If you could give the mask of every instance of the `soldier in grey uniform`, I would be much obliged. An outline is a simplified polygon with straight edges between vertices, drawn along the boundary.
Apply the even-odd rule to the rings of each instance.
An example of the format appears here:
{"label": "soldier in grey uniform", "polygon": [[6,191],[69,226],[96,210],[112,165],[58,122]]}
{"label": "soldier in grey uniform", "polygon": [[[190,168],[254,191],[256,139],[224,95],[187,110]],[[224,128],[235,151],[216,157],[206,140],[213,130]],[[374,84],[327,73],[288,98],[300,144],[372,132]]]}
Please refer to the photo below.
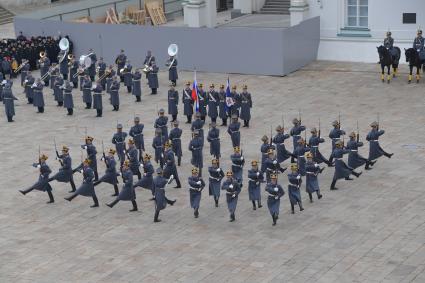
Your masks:
{"label": "soldier in grey uniform", "polygon": [[121,75],[123,75],[124,79],[124,84],[127,88],[128,93],[131,93],[132,91],[132,86],[133,82],[132,81],[133,77],[132,72],[132,65],[130,64],[130,60],[127,60],[122,72],[121,71]]}
{"label": "soldier in grey uniform", "polygon": [[202,175],[203,161],[203,152],[202,154],[203,148],[203,142],[200,137],[198,132],[200,131],[196,130],[192,133],[193,137],[189,144],[188,148],[192,153],[191,164],[199,169],[199,173],[201,177]]}
{"label": "soldier in grey uniform", "polygon": [[253,207],[253,210],[256,210],[256,202],[257,200],[258,208],[262,208],[261,201],[261,183],[264,182],[264,178],[263,173],[259,170],[258,165],[258,161],[254,160],[250,162],[252,167],[248,172],[248,189],[249,199],[252,203]]}
{"label": "soldier in grey uniform", "polygon": [[220,148],[220,130],[216,127],[216,123],[215,122],[211,122],[209,132],[208,130],[207,140],[210,144],[210,154],[216,158],[217,159],[219,159],[221,157]]}
{"label": "soldier in grey uniform", "polygon": [[62,76],[64,80],[68,80],[69,69],[68,66],[68,59],[66,54],[64,57],[64,52],[66,52],[61,50],[59,53],[58,59],[58,63],[60,61],[59,59],[63,57],[65,58],[59,64],[59,69],[60,73]]}
{"label": "soldier in grey uniform", "polygon": [[151,65],[152,70],[147,73],[149,88],[151,88],[151,95],[155,95],[157,94],[157,90],[159,86],[158,79],[158,73],[159,69],[156,64],[154,60],[153,62],[152,60]]}
{"label": "soldier in grey uniform", "polygon": [[[295,150],[298,144],[298,140],[302,137],[301,136],[302,131],[305,131],[305,126],[301,125],[301,121],[299,119],[295,118],[294,118],[292,122],[294,126],[292,128],[290,131],[290,135],[292,136],[293,140],[293,149]],[[293,159],[294,161],[293,157],[291,161],[293,164]]]}
{"label": "soldier in grey uniform", "polygon": [[347,143],[346,148],[351,151],[350,152],[348,158],[348,166],[354,169],[355,169],[363,165],[365,165],[365,170],[370,170],[372,165],[374,165],[376,161],[370,161],[367,159],[361,156],[358,152],[358,148],[363,146],[363,142],[361,142],[357,139],[357,136],[355,132],[351,132],[349,135],[350,140]]}
{"label": "soldier in grey uniform", "polygon": [[[97,157],[96,159],[97,152],[96,148],[93,143],[94,138],[90,136],[86,136],[88,137],[85,137],[85,144],[80,147],[85,150],[86,150],[87,155],[87,159],[90,160],[90,167],[92,168],[94,175],[94,180],[97,181],[98,181],[99,177],[98,179],[97,161]],[[82,163],[81,166],[83,165]]]}
{"label": "soldier in grey uniform", "polygon": [[182,102],[184,106],[184,114],[187,118],[186,124],[190,124],[192,122],[193,108],[192,91],[190,88],[190,86],[191,82],[189,81],[187,82],[186,83],[186,87],[183,91],[182,96]]}
{"label": "soldier in grey uniform", "polygon": [[90,79],[93,83],[95,81],[96,71],[97,56],[96,55],[92,48],[90,48],[89,51],[91,61],[91,65],[89,66],[88,67],[88,73],[90,77]]}
{"label": "soldier in grey uniform", "polygon": [[169,139],[171,141],[172,149],[175,154],[177,157],[178,162],[178,166],[182,165],[181,164],[182,150],[181,141],[182,129],[179,128],[179,123],[177,120],[173,122],[173,124],[174,128],[170,130]]}
{"label": "soldier in grey uniform", "polygon": [[178,62],[175,56],[170,56],[168,60],[169,68],[168,73],[169,71],[169,80],[176,85],[177,83],[178,75],[177,68]]}
{"label": "soldier in grey uniform", "polygon": [[22,64],[24,64],[20,71],[21,73],[20,77],[21,79],[21,86],[24,86],[24,83],[26,79],[27,75],[30,70],[30,65],[27,59],[22,59]]}
{"label": "soldier in grey uniform", "polygon": [[249,127],[249,122],[251,118],[251,114],[252,102],[251,94],[248,92],[247,91],[247,85],[245,85],[243,86],[243,90],[240,94],[241,106],[240,118],[244,121],[244,123],[243,127]]}
{"label": "soldier in grey uniform", "polygon": [[297,164],[291,164],[290,169],[291,167],[291,172],[288,173],[288,182],[289,180],[288,189],[288,193],[291,206],[291,213],[293,214],[295,213],[294,206],[298,204],[301,211],[305,210],[304,209],[302,205],[302,201],[301,196],[300,189],[302,181],[302,177],[298,172],[298,168]]}
{"label": "soldier in grey uniform", "polygon": [[155,199],[154,197],[155,193],[153,185],[153,179],[154,169],[150,161],[151,157],[152,156],[146,153],[145,154],[143,158],[143,161],[140,166],[143,170],[143,175],[141,179],[134,185],[134,188],[139,187],[150,190],[152,194],[152,198],[150,199],[151,201]]}
{"label": "soldier in grey uniform", "polygon": [[134,73],[132,75],[132,84],[133,82],[132,91],[132,96],[133,94],[136,98],[136,102],[141,102],[141,97],[142,93],[141,88],[141,73],[139,69],[136,69]]}
{"label": "soldier in grey uniform", "polygon": [[237,92],[237,88],[236,85],[232,86],[231,96],[233,100],[234,104],[230,107],[230,111],[231,115],[236,114],[238,118],[239,117],[241,104],[242,103],[240,94]]}
{"label": "soldier in grey uniform", "polygon": [[168,117],[163,114],[165,114],[165,110],[161,108],[158,112],[158,117],[155,121],[154,126],[155,129],[159,129],[161,130],[161,134],[164,141],[168,140]]}
{"label": "soldier in grey uniform", "polygon": [[348,180],[352,180],[352,178],[350,178],[350,175],[353,175],[357,177],[357,178],[363,173],[354,171],[354,169],[346,165],[344,161],[343,162],[343,157],[346,153],[347,154],[351,152],[349,150],[344,148],[343,141],[340,140],[335,143],[335,148],[332,153],[331,158],[332,156],[335,160],[335,170],[332,183],[331,182],[330,190],[337,190],[339,189],[335,187],[337,180],[342,179]]}
{"label": "soldier in grey uniform", "polygon": [[111,111],[119,111],[119,107],[120,103],[119,94],[120,83],[118,81],[116,76],[114,76],[113,79],[113,81],[110,88],[110,100],[112,107],[113,105],[113,110]]}
{"label": "soldier in grey uniform", "polygon": [[279,215],[280,205],[280,198],[284,196],[285,193],[282,187],[282,186],[277,183],[278,175],[274,173],[271,176],[271,181],[267,184],[265,189],[268,194],[267,202],[268,208],[273,220],[273,224],[271,225],[275,226]]}
{"label": "soldier in grey uniform", "polygon": [[102,157],[101,160],[104,161],[106,168],[105,173],[98,181],[94,182],[94,186],[96,186],[103,182],[108,183],[114,186],[114,194],[111,196],[118,196],[119,191],[118,188],[118,181],[117,176],[119,176],[116,169],[116,162],[114,156],[116,152],[115,150],[111,148],[108,152],[108,153],[107,157],[104,152]]}
{"label": "soldier in grey uniform", "polygon": [[293,154],[287,150],[284,143],[286,139],[290,138],[289,134],[285,134],[284,132],[284,128],[282,126],[278,125],[275,130],[276,130],[276,134],[273,138],[273,143],[276,147],[277,155],[277,160],[280,164],[281,163],[290,158]]}
{"label": "soldier in grey uniform", "polygon": [[131,212],[138,211],[138,207],[137,207],[135,190],[133,186],[133,173],[131,169],[130,168],[130,162],[129,160],[125,160],[123,164],[122,173],[118,173],[122,176],[124,183],[122,189],[116,199],[112,202],[106,205],[111,208],[115,205],[120,201],[131,201],[133,208],[129,211]]}
{"label": "soldier in grey uniform", "polygon": [[139,170],[140,163],[139,160],[139,153],[135,145],[135,144],[134,140],[130,138],[128,142],[128,147],[126,151],[126,155],[128,159],[129,163],[130,169],[133,173],[133,175],[137,175],[139,181],[141,178],[141,174]]}
{"label": "soldier in grey uniform", "polygon": [[37,78],[36,82],[30,87],[33,89],[33,106],[38,108],[38,112],[36,113],[44,113],[44,106],[45,106],[43,94],[43,85],[40,78]]}
{"label": "soldier in grey uniform", "polygon": [[232,115],[232,120],[228,127],[228,129],[227,131],[231,138],[232,143],[232,147],[240,146],[240,138],[241,140],[240,133],[240,122],[238,122],[238,117],[236,113],[235,113],[233,114]]}
{"label": "soldier in grey uniform", "polygon": [[125,151],[126,147],[125,140],[127,136],[127,133],[122,131],[123,127],[122,124],[118,124],[117,127],[117,131],[113,136],[112,140],[112,144],[114,144],[115,145],[117,154],[121,164],[121,167],[125,159]]}
{"label": "soldier in grey uniform", "polygon": [[[99,80],[100,78],[105,76],[105,74],[107,66],[105,62],[104,64],[103,57],[100,57],[98,63],[97,67],[98,73]],[[106,90],[106,78],[104,78],[100,80],[100,84],[101,84],[103,90]]]}
{"label": "soldier in grey uniform", "polygon": [[164,143],[167,141],[163,138],[162,134],[161,129],[156,129],[155,132],[155,136],[153,139],[152,146],[155,152],[155,161],[158,165],[159,162],[161,168],[163,168],[164,162],[163,156],[164,157],[163,153]]}
{"label": "soldier in grey uniform", "polygon": [[270,142],[268,137],[265,134],[261,139],[261,140],[263,143],[260,148],[262,158],[261,159],[261,172],[266,172],[266,161],[268,158],[268,153],[269,149],[275,149],[275,146]]}
{"label": "soldier in grey uniform", "polygon": [[241,150],[239,146],[235,146],[237,147],[234,147],[234,152],[230,157],[232,164],[231,169],[233,174],[233,178],[237,180],[239,184],[239,187],[242,188],[243,184],[243,167],[245,163],[245,160],[242,154]]}
{"label": "soldier in grey uniform", "polygon": [[386,33],[386,38],[384,40],[383,44],[385,48],[387,48],[392,56],[396,56],[396,50],[394,48],[394,40],[391,35],[393,34],[389,31],[387,32]]}
{"label": "soldier in grey uniform", "polygon": [[71,191],[68,191],[71,193],[76,191],[76,187],[73,178],[72,160],[69,154],[69,149],[67,146],[63,146],[61,152],[63,154],[58,154],[60,153],[56,151],[56,158],[59,162],[61,166],[61,167],[58,172],[53,177],[49,178],[48,182],[55,180],[59,182],[66,183],[70,183],[71,187]]}
{"label": "soldier in grey uniform", "polygon": [[176,186],[173,188],[181,188],[181,184],[178,173],[175,161],[175,154],[172,149],[172,145],[170,141],[169,140],[165,142],[164,147],[164,166],[163,175],[165,178],[169,178],[173,175],[173,178],[176,182]]}
{"label": "soldier in grey uniform", "polygon": [[82,83],[83,91],[83,101],[86,105],[86,108],[84,109],[91,109],[92,105],[92,92],[91,94],[92,88],[92,82],[89,76],[90,75],[85,75],[84,79]]}
{"label": "soldier in grey uniform", "polygon": [[72,92],[72,88],[73,88],[69,82],[70,81],[65,81],[65,84],[63,88],[64,92],[64,108],[66,108],[69,116],[73,115],[73,110],[74,106]]}
{"label": "soldier in grey uniform", "polygon": [[238,181],[233,178],[233,174],[232,171],[227,171],[226,174],[227,179],[223,182],[222,186],[222,190],[226,190],[226,200],[228,208],[230,215],[230,222],[234,222],[235,220],[235,213],[237,205],[238,200],[238,196],[241,191],[241,189]]}
{"label": "soldier in grey uniform", "polygon": [[205,120],[207,113],[208,97],[206,93],[203,89],[203,85],[201,82],[198,86],[198,92],[199,108],[199,112],[201,116],[201,120],[204,121],[206,121]]}
{"label": "soldier in grey uniform", "polygon": [[218,108],[220,99],[217,91],[214,90],[215,86],[214,84],[210,84],[210,88],[208,94],[208,115],[211,119],[211,121],[215,123],[218,116]]}
{"label": "soldier in grey uniform", "polygon": [[157,175],[154,179],[153,181],[153,185],[154,191],[155,209],[154,222],[160,222],[159,216],[159,212],[164,209],[166,208],[167,204],[173,205],[177,201],[175,200],[171,201],[166,197],[165,192],[166,185],[171,181],[171,179],[167,180],[167,179],[163,177],[163,171],[160,167],[156,171]]}
{"label": "soldier in grey uniform", "polygon": [[179,95],[177,90],[175,90],[174,82],[170,84],[170,88],[168,91],[168,114],[172,116],[172,121],[170,122],[174,122],[177,118],[178,113],[178,109]]}
{"label": "soldier in grey uniform", "polygon": [[[329,135],[329,139],[330,137],[332,141],[332,152],[335,148],[335,145],[337,141],[341,140],[341,136],[343,136],[345,135],[345,131],[341,129],[340,121],[336,120],[334,121],[333,121],[332,125],[334,128],[330,131]],[[330,157],[329,160],[330,163],[334,162],[333,161],[332,157]]]}
{"label": "soldier in grey uniform", "polygon": [[13,122],[13,116],[15,116],[14,101],[19,99],[15,97],[12,92],[12,81],[8,81],[4,84],[3,89],[1,94],[3,102],[3,103],[5,107],[5,112],[8,122]]}
{"label": "soldier in grey uniform", "polygon": [[25,92],[27,100],[28,100],[28,104],[32,104],[33,102],[33,95],[34,97],[32,85],[34,84],[35,80],[35,79],[30,71],[28,71],[26,78],[24,81]]}
{"label": "soldier in grey uniform", "polygon": [[103,88],[100,82],[98,80],[98,83],[97,81],[92,89],[93,93],[93,108],[96,109],[97,114],[96,117],[102,117],[103,107],[102,99],[103,93],[102,95]]}
{"label": "soldier in grey uniform", "polygon": [[287,168],[285,167],[281,167],[281,166],[276,157],[274,152],[274,148],[272,147],[270,147],[267,152],[267,157],[265,161],[265,168],[264,172],[266,172],[266,181],[269,182],[270,182],[271,174],[276,173],[276,174],[283,173]]}
{"label": "soldier in grey uniform", "polygon": [[63,105],[64,100],[63,93],[63,89],[62,87],[64,83],[64,80],[60,74],[56,76],[56,80],[55,80],[52,85],[55,87],[53,87],[55,100],[56,100],[58,104],[57,105],[58,107],[62,107]]}
{"label": "soldier in grey uniform", "polygon": [[[50,67],[50,59],[46,56],[40,59],[40,77],[42,77],[49,71]],[[46,87],[49,86],[49,82],[48,75],[44,81],[44,84]]]}
{"label": "soldier in grey uniform", "polygon": [[50,89],[54,89],[54,84],[59,74],[59,70],[57,68],[57,64],[55,63],[54,62],[50,68]]}
{"label": "soldier in grey uniform", "polygon": [[48,156],[44,154],[39,155],[39,160],[37,163],[33,163],[32,167],[38,168],[40,173],[38,181],[32,186],[29,188],[25,190],[18,190],[24,195],[25,195],[35,189],[36,190],[43,191],[47,192],[47,193],[49,197],[49,201],[46,203],[52,203],[54,202],[54,198],[52,192],[52,188],[49,183],[48,181],[49,177],[49,174],[52,172],[46,162],[48,158]]}
{"label": "soldier in grey uniform", "polygon": [[218,207],[218,203],[220,195],[221,183],[221,182],[225,175],[223,171],[220,167],[219,164],[219,160],[214,158],[213,160],[212,158],[212,166],[208,167],[209,177],[209,195],[214,197],[215,205],[215,207]]}
{"label": "soldier in grey uniform", "polygon": [[139,152],[139,161],[143,160],[142,159],[142,152],[145,151],[144,140],[143,129],[144,131],[144,124],[140,122],[140,118],[135,116],[134,121],[134,126],[131,127],[129,133],[130,137],[132,137],[135,143],[135,145]]}
{"label": "soldier in grey uniform", "polygon": [[198,111],[195,115],[195,121],[192,122],[191,130],[192,132],[197,131],[199,132],[199,136],[202,142],[202,147],[204,144],[204,132],[203,128],[205,123],[201,118],[201,115]]}
{"label": "soldier in grey uniform", "polygon": [[[145,65],[149,67],[151,67],[153,63],[154,61],[155,63],[155,58],[152,54],[151,50],[149,50],[148,49],[147,54],[143,63]],[[148,73],[146,73],[146,78],[148,78]]]}
{"label": "soldier in grey uniform", "polygon": [[228,114],[226,102],[226,93],[224,84],[221,84],[220,87],[220,91],[218,92],[219,100],[219,117],[221,118],[222,122],[221,126],[227,126],[227,122]]}
{"label": "soldier in grey uniform", "polygon": [[379,123],[375,121],[370,125],[372,129],[371,130],[368,134],[366,138],[366,139],[369,143],[369,156],[368,161],[373,161],[377,159],[383,155],[389,158],[393,157],[393,153],[388,153],[383,150],[379,143],[379,137],[385,133],[385,131],[383,130],[379,130]]}
{"label": "soldier in grey uniform", "polygon": [[320,151],[319,148],[320,143],[324,143],[326,141],[320,135],[320,131],[319,129],[319,133],[316,128],[312,128],[310,132],[311,132],[311,136],[308,143],[311,149],[311,153],[313,154],[313,158],[314,162],[319,163],[317,164],[323,163],[327,164],[329,167],[333,167],[332,163],[323,156]]}
{"label": "soldier in grey uniform", "polygon": [[322,198],[322,194],[320,193],[320,189],[318,179],[318,174],[322,173],[324,169],[324,167],[320,167],[320,165],[313,160],[314,155],[310,152],[305,153],[305,157],[307,161],[305,165],[306,175],[306,192],[308,193],[311,204],[313,201],[312,193],[316,193],[319,200]]}
{"label": "soldier in grey uniform", "polygon": [[124,82],[124,78],[120,71],[124,66],[127,60],[127,56],[125,55],[124,50],[123,51],[121,48],[120,53],[117,57],[116,56],[115,63],[117,66],[117,76],[119,76],[121,82]]}
{"label": "soldier in grey uniform", "polygon": [[422,36],[422,30],[419,29],[417,32],[417,36],[415,38],[413,42],[413,47],[418,53],[421,60],[425,60],[425,47],[424,49],[425,40]]}
{"label": "soldier in grey uniform", "polygon": [[111,94],[111,90],[110,89],[113,82],[114,78],[116,75],[115,69],[114,71],[113,69],[113,65],[110,65],[108,71],[107,70],[108,74],[105,79],[106,81],[106,93]]}
{"label": "soldier in grey uniform", "polygon": [[79,69],[79,62],[73,57],[71,60],[71,64],[70,71],[69,76],[70,74],[70,82],[72,82],[73,86],[73,88],[78,88],[78,76],[74,76],[76,75]]}
{"label": "soldier in grey uniform", "polygon": [[205,186],[206,185],[203,179],[198,175],[199,173],[199,169],[195,167],[193,168],[192,169],[192,176],[189,177],[188,180],[190,196],[190,204],[192,209],[193,207],[194,211],[194,217],[197,218],[199,217],[199,210],[201,198],[201,193]]}

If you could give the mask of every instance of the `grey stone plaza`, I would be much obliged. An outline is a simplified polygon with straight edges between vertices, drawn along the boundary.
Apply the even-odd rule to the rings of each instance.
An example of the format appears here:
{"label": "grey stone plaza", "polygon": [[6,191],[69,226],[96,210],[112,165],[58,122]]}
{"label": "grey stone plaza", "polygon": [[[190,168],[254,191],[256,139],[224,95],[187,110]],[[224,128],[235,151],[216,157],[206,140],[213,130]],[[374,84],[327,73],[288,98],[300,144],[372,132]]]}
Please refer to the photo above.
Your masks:
{"label": "grey stone plaza", "polygon": [[[108,150],[117,122],[122,123],[127,133],[136,114],[145,125],[145,142],[148,152],[152,154],[153,123],[159,108],[167,109],[168,72],[161,72],[159,94],[152,97],[143,79],[142,102],[137,104],[122,85],[120,90],[121,106],[119,112],[113,112],[105,94],[103,118],[95,118],[95,110],[85,110],[79,89],[73,91],[76,108],[72,117],[66,116],[66,109],[57,107],[50,89],[43,89],[47,107],[44,114],[36,114],[36,109],[27,104],[18,81],[14,80],[13,93],[21,99],[16,103],[15,123],[7,123],[2,111],[0,126],[0,282],[392,282],[425,282],[425,203],[423,178],[425,169],[424,82],[407,84],[407,67],[402,64],[399,76],[389,84],[382,84],[377,64],[350,64],[319,61],[285,77],[230,75],[230,83],[238,85],[238,92],[245,83],[253,97],[251,128],[241,130],[243,153],[247,161],[244,171],[245,178],[236,213],[236,222],[230,223],[224,196],[216,209],[207,189],[203,192],[199,218],[195,219],[189,203],[187,180],[191,170],[190,153],[187,149],[191,133],[179,104],[179,118],[183,132],[183,164],[178,169],[183,185],[182,189],[167,188],[169,199],[177,199],[177,203],[161,212],[162,223],[153,223],[154,203],[148,200],[151,192],[137,188],[138,212],[130,213],[131,203],[121,202],[111,210],[104,204],[112,200],[113,187],[104,183],[95,188],[101,205],[91,209],[92,198],[78,197],[71,204],[62,198],[68,196],[69,184],[52,182],[55,204],[46,204],[48,194],[36,191],[24,196],[17,191],[33,185],[39,174],[30,164],[37,161],[38,147],[49,156],[48,163],[54,172],[60,167],[54,156],[54,138],[59,146],[69,145],[74,167],[80,162],[80,145],[84,143],[85,127],[100,152],[102,139]],[[365,171],[359,179],[338,182],[339,191],[329,191],[334,169],[327,167],[319,179],[324,198],[309,204],[304,184],[302,190],[305,210],[291,215],[287,193],[282,199],[279,221],[274,228],[266,204],[266,194],[262,188],[263,207],[254,211],[248,198],[246,174],[251,160],[260,158],[261,136],[270,134],[270,124],[274,129],[284,118],[286,131],[300,110],[306,128],[318,127],[320,117],[322,134],[326,139],[332,123],[341,112],[341,128],[349,132],[355,130],[358,119],[361,140],[366,142],[360,153],[367,157],[368,145],[365,139],[370,123],[380,117],[380,126],[387,132],[380,139],[383,149],[395,153],[392,159],[380,158],[371,171]],[[230,168],[231,143],[225,127],[220,127],[222,150],[221,166],[225,170]],[[198,73],[196,78],[205,85],[226,83],[226,74]],[[193,72],[181,72],[177,87],[181,98],[184,81],[193,79]],[[328,158],[331,146],[328,138],[320,149]],[[207,142],[204,151],[204,165],[210,165],[209,146]],[[287,190],[288,181],[286,172],[279,176],[279,183]],[[105,165],[99,161],[99,175],[103,174]],[[77,173],[75,177],[77,188],[81,181],[81,175]],[[203,176],[207,182],[207,171],[204,167]],[[285,145],[292,150],[289,139]]]}

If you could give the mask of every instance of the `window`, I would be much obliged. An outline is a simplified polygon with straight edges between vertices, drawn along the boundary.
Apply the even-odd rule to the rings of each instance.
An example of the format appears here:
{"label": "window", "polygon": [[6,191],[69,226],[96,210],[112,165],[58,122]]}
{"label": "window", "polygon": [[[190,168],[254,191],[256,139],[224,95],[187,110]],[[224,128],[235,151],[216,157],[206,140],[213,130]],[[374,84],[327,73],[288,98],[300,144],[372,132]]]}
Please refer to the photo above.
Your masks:
{"label": "window", "polygon": [[367,28],[368,26],[368,0],[346,0],[347,2],[347,9],[346,26],[348,27],[352,27]]}

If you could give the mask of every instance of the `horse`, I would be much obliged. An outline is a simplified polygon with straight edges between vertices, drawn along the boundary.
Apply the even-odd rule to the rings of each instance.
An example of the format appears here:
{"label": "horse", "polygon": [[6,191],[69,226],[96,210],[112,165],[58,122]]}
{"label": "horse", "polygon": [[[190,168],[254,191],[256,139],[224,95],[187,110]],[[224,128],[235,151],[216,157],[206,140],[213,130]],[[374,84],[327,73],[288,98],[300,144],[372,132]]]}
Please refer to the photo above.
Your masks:
{"label": "horse", "polygon": [[421,67],[425,68],[424,64],[425,60],[421,60],[419,54],[419,52],[413,48],[408,48],[410,49],[405,49],[406,62],[410,63],[409,64],[410,71],[408,79],[408,83],[411,83],[412,79],[412,75],[413,69],[415,66],[417,71],[416,74],[416,82],[419,83],[420,77],[420,71]]}
{"label": "horse", "polygon": [[378,47],[377,48],[382,72],[381,74],[381,78],[382,82],[385,82],[385,67],[387,67],[387,83],[390,83],[392,77],[391,72],[391,65],[393,69],[393,76],[396,77],[397,72],[398,68],[401,51],[398,47],[393,47],[396,52],[394,53],[397,53],[392,55],[388,49],[382,45]]}

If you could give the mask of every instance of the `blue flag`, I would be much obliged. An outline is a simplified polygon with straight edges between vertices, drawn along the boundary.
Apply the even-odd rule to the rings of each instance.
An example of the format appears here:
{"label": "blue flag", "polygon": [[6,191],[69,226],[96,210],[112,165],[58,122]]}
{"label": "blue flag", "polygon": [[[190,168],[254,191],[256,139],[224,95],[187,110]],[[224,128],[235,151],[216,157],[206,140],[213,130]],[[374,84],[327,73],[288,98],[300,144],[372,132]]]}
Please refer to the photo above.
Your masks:
{"label": "blue flag", "polygon": [[229,111],[230,107],[234,105],[234,101],[231,95],[230,86],[230,82],[228,77],[227,83],[226,94],[226,101],[225,108],[226,112]]}

